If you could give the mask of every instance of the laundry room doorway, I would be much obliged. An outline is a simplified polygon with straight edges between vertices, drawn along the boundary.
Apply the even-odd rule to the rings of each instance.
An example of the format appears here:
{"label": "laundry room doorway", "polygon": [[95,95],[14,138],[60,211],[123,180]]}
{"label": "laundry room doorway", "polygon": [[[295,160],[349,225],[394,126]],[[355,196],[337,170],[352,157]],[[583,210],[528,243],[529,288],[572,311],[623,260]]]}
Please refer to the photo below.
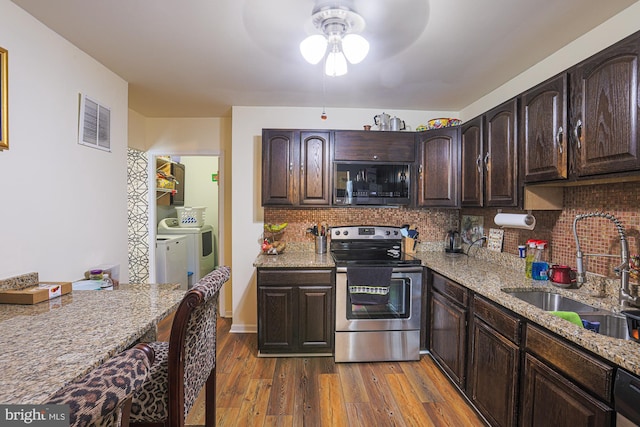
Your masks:
{"label": "laundry room doorway", "polygon": [[[167,219],[179,218],[179,214],[189,208],[197,208],[198,216],[202,213],[202,218],[198,218],[198,226],[212,230],[210,243],[206,237],[204,243],[205,252],[209,253],[206,248],[210,245],[212,253],[212,264],[207,260],[198,261],[201,255],[197,249],[188,255],[196,260],[190,259],[187,264],[194,270],[194,262],[202,262],[214,268],[224,263],[221,240],[225,237],[221,228],[223,208],[222,186],[220,184],[220,176],[221,156],[213,155],[192,155],[165,153],[157,153],[150,156],[149,163],[153,171],[151,188],[155,189],[155,203],[151,203],[149,215],[150,223],[150,251],[149,255],[150,267],[150,279],[155,282],[157,278],[156,251],[156,236],[166,234],[167,227],[159,228],[159,224],[164,220],[163,225],[167,224]],[[195,283],[206,272],[197,264],[195,269],[200,271],[188,271],[191,276],[190,284]],[[221,291],[219,312],[224,317],[227,311],[224,286]],[[171,231],[179,234],[179,227]],[[189,231],[193,229],[189,227],[184,230]]]}

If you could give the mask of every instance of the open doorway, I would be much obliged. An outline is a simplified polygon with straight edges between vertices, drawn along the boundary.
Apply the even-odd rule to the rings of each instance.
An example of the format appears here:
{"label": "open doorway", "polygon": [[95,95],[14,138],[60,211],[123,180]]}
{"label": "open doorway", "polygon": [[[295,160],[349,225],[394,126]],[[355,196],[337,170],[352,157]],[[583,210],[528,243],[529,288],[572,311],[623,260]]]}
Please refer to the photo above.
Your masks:
{"label": "open doorway", "polygon": [[[219,182],[221,159],[219,155],[193,155],[156,153],[149,157],[151,200],[149,210],[149,247],[150,279],[152,283],[157,281],[159,267],[156,261],[156,236],[167,232],[158,229],[159,224],[166,219],[178,218],[179,211],[183,212],[185,208],[205,208],[197,210],[203,213],[202,221],[205,227],[212,227],[212,237],[211,242],[205,242],[205,248],[209,243],[212,248],[213,268],[223,263],[221,239],[224,237],[219,225],[223,223],[221,216],[223,209],[222,187]],[[170,186],[161,178],[171,170],[165,167],[160,171],[160,165],[167,165],[167,159],[178,168],[173,170],[179,171],[183,181]],[[220,313],[224,317],[227,312],[225,292],[224,286],[220,294]],[[189,282],[191,286],[205,271],[196,266],[198,271],[188,271],[193,280]],[[178,189],[184,192],[183,196],[177,193]],[[173,231],[177,234],[181,230],[177,229]],[[176,178],[172,175],[169,181]],[[201,254],[190,254],[197,257]],[[207,260],[202,263],[209,265]]]}

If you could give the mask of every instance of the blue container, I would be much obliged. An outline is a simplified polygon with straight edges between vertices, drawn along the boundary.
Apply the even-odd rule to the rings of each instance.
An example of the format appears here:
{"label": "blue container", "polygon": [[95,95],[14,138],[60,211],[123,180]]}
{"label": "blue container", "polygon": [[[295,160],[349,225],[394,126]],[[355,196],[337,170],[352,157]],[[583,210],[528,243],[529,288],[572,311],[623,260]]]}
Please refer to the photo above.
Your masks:
{"label": "blue container", "polygon": [[537,261],[532,263],[532,278],[535,280],[548,280],[548,271],[549,267],[547,262],[543,262]]}

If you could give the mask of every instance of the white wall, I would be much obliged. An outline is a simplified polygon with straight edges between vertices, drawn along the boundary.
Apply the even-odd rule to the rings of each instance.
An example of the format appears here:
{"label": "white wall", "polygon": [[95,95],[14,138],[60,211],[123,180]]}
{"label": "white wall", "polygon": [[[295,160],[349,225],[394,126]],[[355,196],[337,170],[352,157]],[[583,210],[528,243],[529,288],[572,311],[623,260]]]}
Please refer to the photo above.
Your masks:
{"label": "white wall", "polygon": [[260,250],[258,241],[263,229],[263,210],[261,206],[261,128],[339,129],[362,129],[363,124],[373,124],[373,116],[383,112],[403,119],[412,129],[432,118],[443,117],[458,117],[456,112],[349,109],[327,108],[328,120],[320,121],[321,108],[273,107],[234,107],[232,113],[232,169],[233,173],[232,190],[232,227],[233,245],[232,249],[233,271],[233,319],[232,332],[257,332],[256,277],[253,263]]}
{"label": "white wall", "polygon": [[460,117],[464,120],[469,120],[511,98],[554,76],[620,40],[640,30],[640,1],[634,4],[579,38],[495,90],[461,110]]}
{"label": "white wall", "polygon": [[[9,70],[9,151],[0,152],[0,169],[2,173],[2,208],[0,212],[0,279],[30,272],[38,272],[41,280],[71,281],[81,278],[86,269],[101,263],[120,263],[120,280],[127,281],[127,208],[126,179],[128,87],[126,82],[43,25],[9,0],[0,0],[0,46],[8,50]],[[111,153],[77,145],[79,93],[84,93],[111,108]]]}

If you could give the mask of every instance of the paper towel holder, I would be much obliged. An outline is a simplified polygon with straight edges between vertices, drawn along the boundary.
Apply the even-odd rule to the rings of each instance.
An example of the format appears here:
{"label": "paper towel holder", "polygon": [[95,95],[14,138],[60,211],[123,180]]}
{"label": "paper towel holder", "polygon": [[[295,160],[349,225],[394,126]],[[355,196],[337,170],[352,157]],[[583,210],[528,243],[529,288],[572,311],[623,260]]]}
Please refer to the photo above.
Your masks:
{"label": "paper towel holder", "polygon": [[530,211],[525,214],[502,213],[502,209],[498,209],[497,213],[494,218],[494,223],[499,226],[503,228],[512,228],[532,230],[535,228],[536,222],[535,218]]}

